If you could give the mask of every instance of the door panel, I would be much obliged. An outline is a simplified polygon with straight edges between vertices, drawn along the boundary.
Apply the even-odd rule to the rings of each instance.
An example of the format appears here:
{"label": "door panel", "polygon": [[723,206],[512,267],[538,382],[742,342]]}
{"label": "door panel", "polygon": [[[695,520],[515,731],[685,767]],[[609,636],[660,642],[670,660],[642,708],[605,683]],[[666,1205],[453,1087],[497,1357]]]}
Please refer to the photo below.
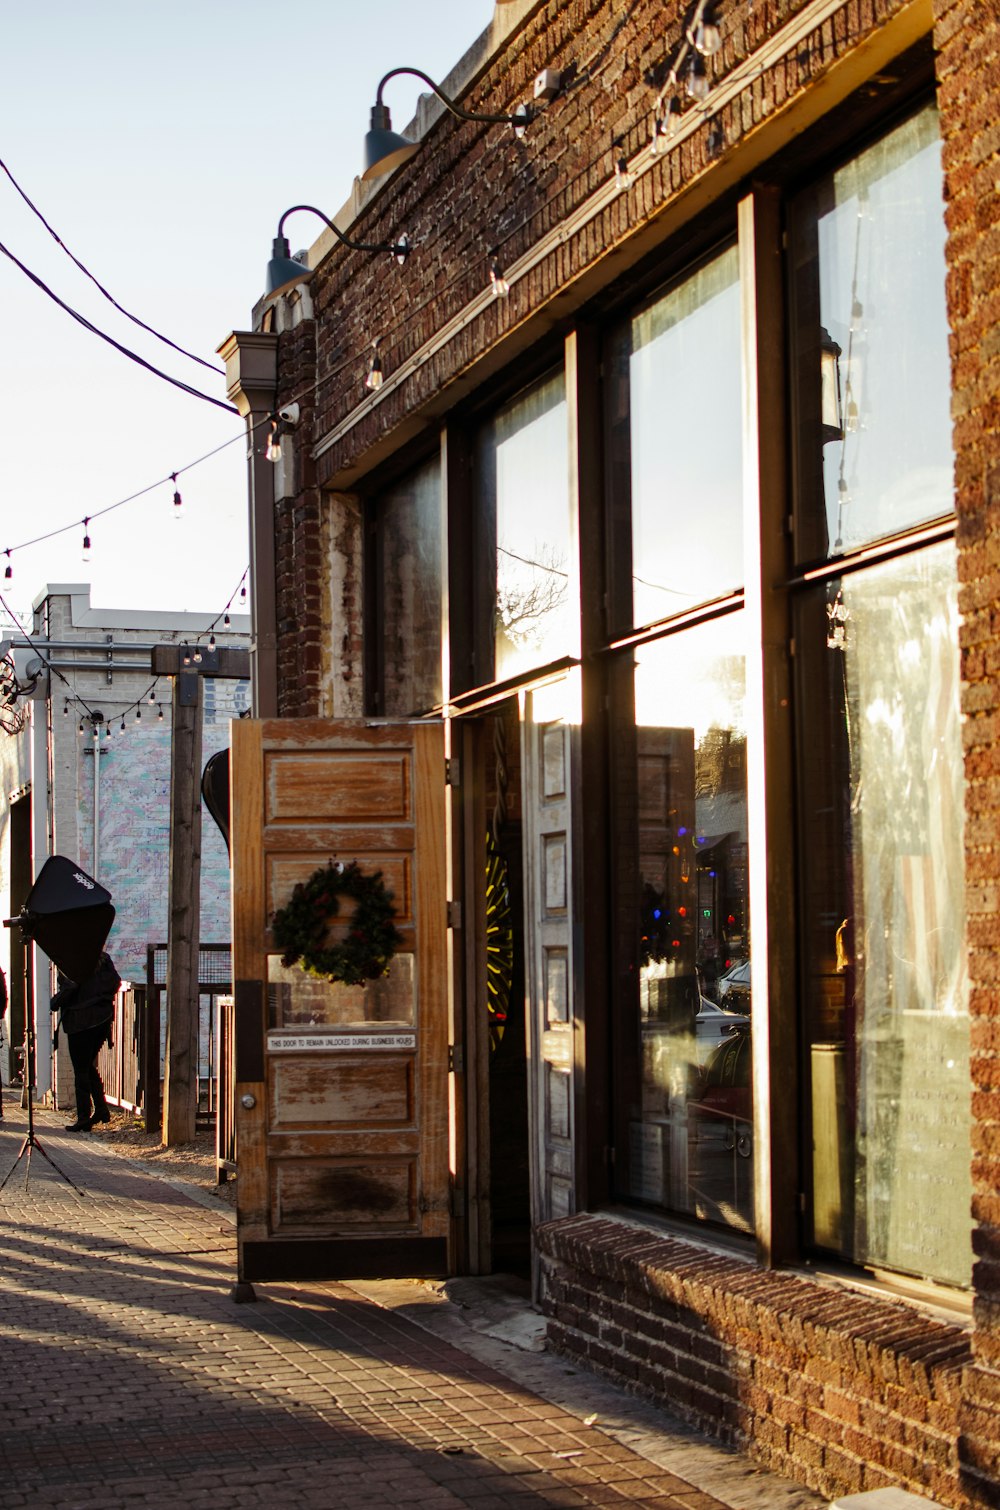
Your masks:
{"label": "door panel", "polygon": [[[396,724],[317,720],[239,721],[233,725],[233,887],[240,1279],[447,1274],[449,1217],[446,911],[443,734],[440,724]],[[294,887],[331,858],[381,872],[393,896],[401,942],[385,977],[360,987],[322,981],[282,964],[269,929],[273,914],[286,903]],[[349,928],[350,898],[341,897],[341,914],[329,930],[332,941]]]}
{"label": "door panel", "polygon": [[570,787],[572,723],[564,716],[571,689],[568,681],[523,694],[522,770],[524,814],[526,968],[530,1039],[532,1190],[532,1219],[535,1224],[568,1214],[575,1209],[574,1148],[574,1017],[571,998],[572,962]]}

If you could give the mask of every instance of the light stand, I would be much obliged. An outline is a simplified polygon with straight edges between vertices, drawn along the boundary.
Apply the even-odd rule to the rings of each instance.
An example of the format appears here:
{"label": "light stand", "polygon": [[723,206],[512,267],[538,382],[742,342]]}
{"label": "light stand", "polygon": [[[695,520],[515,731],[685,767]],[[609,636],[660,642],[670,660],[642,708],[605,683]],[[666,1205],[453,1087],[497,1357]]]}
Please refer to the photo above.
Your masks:
{"label": "light stand", "polygon": [[29,1011],[28,990],[28,943],[32,937],[32,915],[23,911],[18,917],[3,920],[3,927],[20,927],[24,946],[24,1035],[22,1072],[28,1118],[28,1129],[15,1160],[0,1184],[0,1192],[4,1189],[21,1160],[26,1154],[25,1177],[25,1189],[28,1190],[32,1149],[36,1149],[61,1178],[65,1180],[82,1200],[83,1194],[65,1172],[56,1164],[37,1138],[34,1130],[33,1089],[35,1054],[34,1011]]}

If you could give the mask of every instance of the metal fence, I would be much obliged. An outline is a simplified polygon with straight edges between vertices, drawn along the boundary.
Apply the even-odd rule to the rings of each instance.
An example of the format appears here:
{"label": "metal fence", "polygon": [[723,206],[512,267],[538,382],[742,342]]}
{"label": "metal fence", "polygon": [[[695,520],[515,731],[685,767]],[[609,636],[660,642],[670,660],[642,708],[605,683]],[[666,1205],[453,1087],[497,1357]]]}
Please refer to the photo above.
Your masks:
{"label": "metal fence", "polygon": [[[215,1125],[217,1111],[217,1084],[219,1073],[219,999],[232,992],[230,944],[201,944],[199,952],[199,1080],[198,1123],[203,1126]],[[148,946],[147,958],[146,1001],[144,1036],[144,1087],[143,1112],[147,1131],[160,1130],[162,1110],[162,1084],[166,1047],[166,991],[167,947],[165,943]]]}

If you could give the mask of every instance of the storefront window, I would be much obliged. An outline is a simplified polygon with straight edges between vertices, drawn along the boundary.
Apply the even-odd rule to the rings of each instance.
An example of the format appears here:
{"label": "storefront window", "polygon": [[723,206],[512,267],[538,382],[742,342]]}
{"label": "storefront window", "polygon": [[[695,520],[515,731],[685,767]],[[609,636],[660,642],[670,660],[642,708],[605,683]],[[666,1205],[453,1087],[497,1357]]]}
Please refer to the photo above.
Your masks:
{"label": "storefront window", "polygon": [[948,327],[945,300],[945,233],[940,144],[936,111],[928,108],[811,189],[794,204],[791,241],[798,363],[796,388],[800,481],[796,539],[800,561],[847,553],[865,543],[950,512],[953,505]]}
{"label": "storefront window", "polygon": [[378,578],[381,705],[379,711],[388,716],[411,716],[439,705],[442,699],[442,536],[440,462],[435,458],[380,495],[378,502]]}
{"label": "storefront window", "polygon": [[740,313],[737,251],[733,247],[706,265],[632,320],[628,380],[631,423],[632,565],[632,623],[651,623],[738,588],[743,585]]}
{"label": "storefront window", "polygon": [[809,751],[803,762],[805,905],[803,924],[807,947],[806,1009],[812,1120],[813,1236],[816,1244],[859,1261],[967,1286],[971,1271],[969,1047],[968,986],[964,940],[963,773],[959,702],[958,616],[954,549],[950,544],[826,584],[801,604],[798,637],[808,657],[801,704]]}
{"label": "storefront window", "polygon": [[577,651],[579,642],[577,576],[570,519],[568,425],[564,375],[560,373],[540,383],[504,408],[480,434],[477,449],[477,503],[484,533],[495,531],[495,570],[492,623],[496,679],[503,679]]}
{"label": "storefront window", "polygon": [[638,1086],[630,1110],[628,1191],[634,1200],[748,1231],[753,1225],[753,1160],[748,898],[744,616],[738,612],[643,647],[633,660],[634,746],[630,771],[623,772],[622,808],[631,814],[638,878],[632,891],[639,986]]}
{"label": "storefront window", "polygon": [[[971,1279],[969,1028],[965,941],[962,742],[960,722],[956,562],[953,542],[907,550],[906,531],[950,512],[953,504],[941,166],[936,114],[928,108],[796,200],[791,215],[797,447],[796,550],[799,560],[845,559],[795,598],[803,960],[807,1137],[804,1141],[813,1244],[861,1264],[967,1287]],[[898,554],[871,565],[853,551],[887,537]]]}

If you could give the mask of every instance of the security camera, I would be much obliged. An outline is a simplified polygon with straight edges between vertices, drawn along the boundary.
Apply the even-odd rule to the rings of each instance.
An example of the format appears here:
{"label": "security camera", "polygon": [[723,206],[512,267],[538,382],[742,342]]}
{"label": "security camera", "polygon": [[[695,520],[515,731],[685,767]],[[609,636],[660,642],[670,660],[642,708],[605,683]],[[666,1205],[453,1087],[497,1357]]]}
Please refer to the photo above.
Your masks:
{"label": "security camera", "polygon": [[277,410],[277,416],[280,421],[286,425],[291,426],[295,426],[299,422],[300,416],[300,407],[297,402],[293,402]]}

